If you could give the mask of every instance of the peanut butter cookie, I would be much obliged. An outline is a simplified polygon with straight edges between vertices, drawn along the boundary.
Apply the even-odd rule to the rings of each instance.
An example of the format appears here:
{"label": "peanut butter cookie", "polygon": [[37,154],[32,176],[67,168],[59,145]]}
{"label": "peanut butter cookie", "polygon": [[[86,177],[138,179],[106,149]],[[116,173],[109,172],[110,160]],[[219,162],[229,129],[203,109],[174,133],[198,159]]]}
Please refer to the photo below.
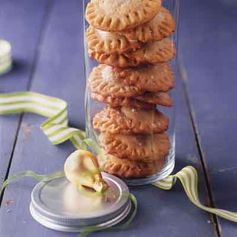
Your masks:
{"label": "peanut butter cookie", "polygon": [[108,65],[104,65],[99,67],[102,69],[109,68],[106,70],[110,70],[111,74],[111,78],[117,79],[117,80],[121,81],[121,83],[131,86],[135,86],[144,91],[151,92],[165,92],[171,90],[174,86],[174,76],[171,68],[169,64],[167,63],[161,63],[161,64],[141,66],[136,68],[114,68]]}
{"label": "peanut butter cookie", "polygon": [[125,107],[117,108],[106,107],[101,111],[94,116],[93,121],[93,127],[100,132],[105,132],[115,134],[119,133],[122,134],[134,134],[155,133],[161,133],[167,130],[169,122],[169,119],[164,114],[157,110],[146,110],[130,108]]}
{"label": "peanut butter cookie", "polygon": [[102,102],[108,104],[112,107],[130,107],[140,109],[150,109],[155,108],[155,105],[160,105],[170,107],[172,106],[172,100],[169,94],[161,92],[156,93],[152,93],[148,92],[141,95],[132,97],[122,97],[104,96],[98,93],[91,93],[91,98],[100,102]]}
{"label": "peanut butter cookie", "polygon": [[161,0],[101,0],[91,0],[87,5],[86,9],[86,13],[85,13],[87,21],[94,27],[106,31],[120,31],[132,28],[138,25],[142,24],[151,20],[157,13],[161,7]]}
{"label": "peanut butter cookie", "polygon": [[176,24],[171,14],[168,10],[163,7],[162,7],[156,16],[150,21],[144,24],[140,25],[133,29],[127,31],[123,34],[130,40],[137,40],[143,42],[153,41],[158,40],[168,37],[174,32],[176,25]]}
{"label": "peanut butter cookie", "polygon": [[169,138],[167,134],[163,133],[159,134],[148,134],[130,135],[116,134],[104,133],[100,133],[99,140],[100,144],[105,151],[109,154],[117,156],[119,158],[128,158],[131,160],[135,161],[150,162],[162,159],[168,154],[170,146]]}
{"label": "peanut butter cookie", "polygon": [[104,170],[109,173],[123,178],[136,178],[150,176],[158,172],[163,168],[164,164],[164,160],[159,160],[152,162],[148,163],[144,162],[138,162],[127,159],[120,159],[115,156],[109,155],[107,155],[107,160],[104,167]]}
{"label": "peanut butter cookie", "polygon": [[88,47],[92,50],[96,52],[103,53],[122,53],[131,50],[137,49],[141,46],[140,45],[137,41],[130,41],[126,38],[120,34],[116,33],[109,32],[103,31],[96,29],[91,26],[89,26],[86,32]]}
{"label": "peanut butter cookie", "polygon": [[172,99],[168,93],[161,92],[153,93],[148,92],[138,96],[134,97],[137,100],[151,104],[163,105],[164,106],[171,107],[173,104]]}
{"label": "peanut butter cookie", "polygon": [[92,93],[91,94],[91,98],[100,102],[102,102],[108,104],[112,107],[130,107],[138,109],[151,109],[155,108],[155,105],[150,103],[143,102],[135,99],[132,97],[122,97],[104,96],[100,94]]}
{"label": "peanut butter cookie", "polygon": [[95,68],[93,70],[89,78],[89,84],[92,92],[97,94],[106,95],[113,95],[113,97],[123,97],[140,95],[146,91],[149,92],[164,92],[169,90],[174,87],[173,73],[169,65],[165,63],[161,64],[153,65],[135,68],[122,69],[114,68],[110,66],[102,64]]}
{"label": "peanut butter cookie", "polygon": [[111,67],[106,67],[106,65],[99,65],[99,66],[93,69],[88,79],[89,83],[90,91],[93,93],[99,94],[105,96],[109,96],[113,95],[115,97],[128,97],[141,94],[143,92],[142,89],[135,86],[130,86],[125,84],[121,81],[117,80],[114,80],[114,76],[113,71]]}
{"label": "peanut butter cookie", "polygon": [[128,67],[135,67],[139,65],[150,64],[154,64],[166,62],[170,61],[175,55],[175,48],[173,43],[169,38],[165,38],[164,40],[158,41],[149,42],[147,43],[139,49],[128,53],[119,54],[117,53],[99,53],[90,49],[88,51],[90,57],[96,60],[100,63],[101,63],[117,67],[125,68]]}

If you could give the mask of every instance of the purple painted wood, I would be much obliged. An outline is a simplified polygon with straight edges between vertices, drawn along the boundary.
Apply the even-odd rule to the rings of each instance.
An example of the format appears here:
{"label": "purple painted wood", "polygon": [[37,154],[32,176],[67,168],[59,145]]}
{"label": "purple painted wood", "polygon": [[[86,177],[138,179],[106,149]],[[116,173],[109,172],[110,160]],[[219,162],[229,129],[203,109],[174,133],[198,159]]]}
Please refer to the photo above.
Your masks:
{"label": "purple painted wood", "polygon": [[[237,72],[236,61],[237,46],[236,42],[237,34],[237,29],[236,25],[237,19],[237,5],[236,1],[218,0],[220,1],[208,0],[191,0],[182,5],[182,24],[181,39],[184,62],[186,66],[190,96],[195,117],[197,130],[204,160],[208,169],[208,174],[214,198],[215,205],[219,207],[237,211],[237,161],[236,157],[237,149],[237,108],[235,104],[237,100],[237,87],[236,78]],[[236,224],[219,219],[221,236],[226,237],[233,237],[237,236],[237,229]]]}
{"label": "purple painted wood", "polygon": [[[75,126],[84,127],[84,103],[83,99],[85,83],[83,77],[82,20],[82,6],[80,1],[68,1],[58,0],[53,7],[49,22],[45,29],[45,34],[41,45],[41,49],[37,66],[33,78],[31,90],[37,91],[51,95],[61,97],[69,102],[70,119]],[[164,191],[151,187],[145,187],[142,189],[132,189],[138,198],[139,204],[139,212],[133,226],[128,230],[123,232],[113,233],[114,236],[152,236],[207,236],[214,236],[214,230],[208,215],[194,207],[188,200],[179,186],[172,191]],[[61,169],[66,156],[74,149],[69,143],[56,147],[51,145],[47,139],[42,133],[39,128],[40,123],[45,120],[35,115],[24,115],[22,124],[20,128],[19,135],[14,153],[10,174],[23,170],[30,169],[43,173],[46,173]],[[70,235],[48,230],[32,220],[28,208],[30,200],[30,193],[35,182],[29,180],[25,180],[9,186],[4,195],[3,204],[8,200],[13,200],[13,203],[8,206],[4,204],[0,213],[0,235],[6,237],[21,237],[23,232],[25,237],[60,236],[75,236],[75,234]],[[192,164],[199,168],[199,159],[183,92],[182,87],[180,87],[178,103],[177,128],[177,169],[182,167],[187,164]],[[201,198],[206,199],[204,184],[203,179],[201,179]],[[110,233],[98,233],[93,236],[111,236],[112,234]]]}
{"label": "purple painted wood", "polygon": [[[45,18],[45,14],[48,4],[47,0],[40,1],[36,9],[34,1],[28,0],[16,1],[0,0],[0,37],[8,40],[12,43],[13,47],[14,70],[7,74],[0,77],[0,93],[13,91],[26,90],[28,84],[30,80],[32,71],[34,67],[34,59],[39,42],[40,31]],[[0,185],[5,177],[16,137],[19,120],[19,115],[14,116],[9,116],[8,118],[0,117]]]}

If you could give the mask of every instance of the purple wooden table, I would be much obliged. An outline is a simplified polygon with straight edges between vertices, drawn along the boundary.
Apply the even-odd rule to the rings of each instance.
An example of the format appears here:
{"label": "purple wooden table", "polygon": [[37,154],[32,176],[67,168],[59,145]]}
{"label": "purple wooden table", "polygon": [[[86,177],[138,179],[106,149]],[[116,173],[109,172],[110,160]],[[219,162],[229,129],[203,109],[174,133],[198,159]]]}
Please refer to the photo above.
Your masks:
{"label": "purple wooden table", "polygon": [[[200,181],[199,187],[201,199],[205,204],[233,210],[237,210],[237,162],[236,158],[237,148],[237,111],[235,103],[237,99],[237,84],[236,80],[237,70],[237,46],[236,42],[237,34],[237,4],[235,0],[190,0],[181,2],[180,49],[180,57],[183,69],[181,75],[176,75],[177,81],[178,98],[176,102],[177,106],[177,121],[176,130],[177,134],[176,171],[188,164],[195,166],[199,171]],[[9,40],[13,46],[14,68],[9,74],[0,77],[0,93],[24,90],[32,90],[65,99],[69,104],[69,113],[71,124],[80,128],[84,128],[84,103],[83,99],[85,86],[83,73],[82,0],[43,0],[39,1],[27,0],[0,0],[0,37]],[[106,232],[93,234],[92,236],[162,237],[166,236],[179,237],[208,236],[237,237],[237,225],[208,214],[196,208],[190,203],[179,185],[171,191],[163,191],[151,186],[130,189],[138,197],[139,209],[137,217],[129,229],[122,232]],[[44,118],[29,114],[0,117],[0,183],[10,175],[23,170],[29,169],[42,173],[47,173],[62,169],[65,157],[74,149],[70,143],[53,147],[38,127]],[[29,211],[30,194],[35,182],[29,179],[25,179],[8,186],[0,200],[1,207],[0,216],[0,237],[43,237],[77,236],[74,234],[66,234],[46,229],[31,219]]]}

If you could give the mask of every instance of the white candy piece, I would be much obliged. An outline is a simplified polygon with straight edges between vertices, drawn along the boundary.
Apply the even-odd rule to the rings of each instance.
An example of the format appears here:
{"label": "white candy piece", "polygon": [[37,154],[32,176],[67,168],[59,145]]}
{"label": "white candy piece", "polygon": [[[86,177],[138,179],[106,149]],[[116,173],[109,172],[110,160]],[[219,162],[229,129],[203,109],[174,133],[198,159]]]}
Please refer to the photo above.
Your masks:
{"label": "white candy piece", "polygon": [[98,162],[95,156],[91,153],[87,151],[83,150],[78,150],[74,152],[66,159],[64,166],[64,170],[66,178],[73,184],[77,186],[77,188],[88,188],[92,189],[97,192],[101,192],[107,189],[107,185],[105,181],[103,179],[100,171]]}

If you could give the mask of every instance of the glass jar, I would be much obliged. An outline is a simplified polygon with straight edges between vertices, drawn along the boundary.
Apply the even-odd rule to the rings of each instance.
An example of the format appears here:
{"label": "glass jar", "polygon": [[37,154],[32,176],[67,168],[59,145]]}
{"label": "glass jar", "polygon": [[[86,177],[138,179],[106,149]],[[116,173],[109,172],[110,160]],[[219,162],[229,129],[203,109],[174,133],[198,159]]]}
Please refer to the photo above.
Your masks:
{"label": "glass jar", "polygon": [[[174,80],[177,74],[177,48],[175,56],[165,58],[166,53],[161,55],[161,59],[153,60],[155,50],[146,48],[150,44],[160,44],[164,36],[172,40],[172,48],[174,52],[178,37],[178,12],[179,6],[177,0],[165,0],[162,4],[171,14],[176,24],[175,32],[171,35],[170,31],[172,27],[171,19],[164,15],[160,15],[161,33],[146,36],[139,34],[139,26],[140,32],[148,29],[148,23],[144,23],[129,30],[109,33],[94,28],[88,30],[89,25],[88,21],[84,19],[85,72],[87,83],[85,100],[86,114],[86,130],[87,136],[100,146],[105,154],[106,159],[103,166],[106,172],[114,174],[125,180],[128,185],[141,185],[148,184],[166,177],[173,171],[175,163],[175,89],[173,89]],[[86,8],[90,0],[84,0],[84,13]],[[148,56],[143,53],[148,51]],[[118,37],[119,41],[113,41]],[[173,72],[170,74],[170,67]]]}

